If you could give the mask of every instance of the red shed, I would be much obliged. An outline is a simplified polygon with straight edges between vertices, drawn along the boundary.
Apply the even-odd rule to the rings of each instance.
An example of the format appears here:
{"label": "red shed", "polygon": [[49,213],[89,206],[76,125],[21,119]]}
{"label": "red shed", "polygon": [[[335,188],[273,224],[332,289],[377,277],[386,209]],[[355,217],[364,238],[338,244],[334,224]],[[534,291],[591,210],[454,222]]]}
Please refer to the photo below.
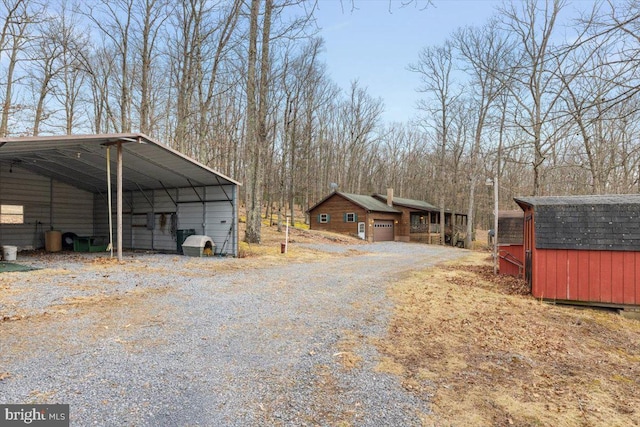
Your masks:
{"label": "red shed", "polygon": [[515,199],[524,212],[525,277],[531,288],[534,297],[549,300],[618,308],[640,305],[640,194],[623,195],[547,197],[524,197]]}
{"label": "red shed", "polygon": [[520,277],[523,275],[524,261],[523,230],[523,212],[520,210],[516,211],[500,211],[498,217],[498,240],[499,270],[500,274],[516,276]]}

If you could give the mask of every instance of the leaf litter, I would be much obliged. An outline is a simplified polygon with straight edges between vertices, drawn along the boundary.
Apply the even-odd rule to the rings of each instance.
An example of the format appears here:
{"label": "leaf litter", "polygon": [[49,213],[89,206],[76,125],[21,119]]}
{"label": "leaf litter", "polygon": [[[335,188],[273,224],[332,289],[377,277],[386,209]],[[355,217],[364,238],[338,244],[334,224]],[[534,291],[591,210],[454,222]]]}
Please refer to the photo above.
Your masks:
{"label": "leaf litter", "polygon": [[556,426],[595,425],[619,426],[640,425],[640,326],[640,322],[611,312],[552,305],[532,298],[523,280],[505,276],[495,276],[485,252],[476,252],[464,261],[417,272],[407,279],[389,286],[388,293],[395,305],[387,336],[377,342],[383,355],[378,370],[402,376],[406,389],[431,402],[433,413],[421,416],[424,425],[525,426],[552,425]]}

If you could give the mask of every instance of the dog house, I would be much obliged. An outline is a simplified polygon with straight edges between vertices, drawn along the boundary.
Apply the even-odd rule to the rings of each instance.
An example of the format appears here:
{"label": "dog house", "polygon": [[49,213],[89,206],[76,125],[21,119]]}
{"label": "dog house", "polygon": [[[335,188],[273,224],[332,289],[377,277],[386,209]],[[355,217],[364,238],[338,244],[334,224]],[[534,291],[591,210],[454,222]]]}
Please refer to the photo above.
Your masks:
{"label": "dog house", "polygon": [[215,244],[211,238],[207,236],[203,235],[192,235],[187,237],[182,245],[183,254],[187,256],[196,257],[211,256],[215,254]]}

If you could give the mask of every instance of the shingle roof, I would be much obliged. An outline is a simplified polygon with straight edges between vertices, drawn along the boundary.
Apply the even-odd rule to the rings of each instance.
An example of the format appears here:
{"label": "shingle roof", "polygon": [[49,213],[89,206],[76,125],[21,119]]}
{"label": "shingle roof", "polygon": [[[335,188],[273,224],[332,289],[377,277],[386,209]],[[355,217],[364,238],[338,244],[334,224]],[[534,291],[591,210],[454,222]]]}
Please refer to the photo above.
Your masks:
{"label": "shingle roof", "polygon": [[626,251],[640,251],[640,194],[629,194],[627,195],[604,195],[545,197],[527,197],[514,199],[520,206],[527,205],[534,207],[535,218],[536,248],[543,249],[621,250]]}
{"label": "shingle roof", "polygon": [[[439,208],[431,204],[424,201],[403,198],[397,197],[392,197],[393,204],[406,207],[429,211],[437,211]],[[387,196],[382,194],[376,194],[372,197],[382,200],[385,204],[387,200]]]}
{"label": "shingle roof", "polygon": [[363,208],[370,211],[381,212],[397,213],[401,213],[401,211],[389,206],[385,203],[371,196],[338,192],[335,193],[357,204]]}
{"label": "shingle roof", "polygon": [[523,244],[524,222],[524,214],[522,210],[518,211],[499,211],[498,220],[498,240],[499,244]]}
{"label": "shingle roof", "polygon": [[521,202],[532,206],[549,205],[597,205],[640,204],[640,194],[618,194],[614,195],[593,195],[571,196],[553,196],[531,197],[518,197],[513,199],[518,203]]}

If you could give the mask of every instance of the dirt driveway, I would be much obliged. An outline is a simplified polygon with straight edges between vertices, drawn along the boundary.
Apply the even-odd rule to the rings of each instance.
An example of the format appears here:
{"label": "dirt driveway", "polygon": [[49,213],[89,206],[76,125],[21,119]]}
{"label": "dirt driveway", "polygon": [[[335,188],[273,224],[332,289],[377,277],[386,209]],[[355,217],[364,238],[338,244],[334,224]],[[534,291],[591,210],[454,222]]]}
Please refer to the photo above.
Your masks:
{"label": "dirt driveway", "polygon": [[391,308],[385,290],[410,271],[468,255],[466,250],[392,242],[366,245],[291,245],[291,251],[303,255],[289,258],[285,255],[260,260],[182,257],[173,255],[135,254],[120,265],[103,257],[43,256],[25,260],[39,271],[0,274],[0,403],[69,403],[71,410],[71,425],[183,426],[312,425],[372,426],[419,425],[421,416],[430,412],[429,403],[404,390],[399,378],[377,369],[380,359],[374,344],[386,332]]}

